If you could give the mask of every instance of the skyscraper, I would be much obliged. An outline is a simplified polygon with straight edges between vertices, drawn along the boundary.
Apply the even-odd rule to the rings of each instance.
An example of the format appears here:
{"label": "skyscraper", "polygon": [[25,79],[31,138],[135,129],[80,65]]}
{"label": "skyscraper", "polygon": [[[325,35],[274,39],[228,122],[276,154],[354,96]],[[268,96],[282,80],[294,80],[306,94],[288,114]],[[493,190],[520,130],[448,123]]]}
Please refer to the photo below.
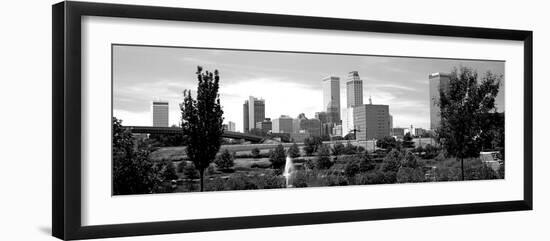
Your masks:
{"label": "skyscraper", "polygon": [[280,117],[272,120],[272,132],[275,133],[293,133],[293,118],[290,117],[286,115],[281,115]]}
{"label": "skyscraper", "polygon": [[430,129],[433,130],[437,129],[440,125],[441,120],[439,103],[440,101],[440,91],[448,92],[450,81],[450,75],[442,73],[434,73],[429,75],[430,109]]}
{"label": "skyscraper", "polygon": [[327,112],[327,116],[328,122],[340,124],[340,81],[339,77],[329,76],[323,79],[323,109]]}
{"label": "skyscraper", "polygon": [[347,108],[363,105],[363,83],[359,76],[358,72],[356,71],[351,71],[353,72],[349,72],[346,84],[347,96]]}
{"label": "skyscraper", "polygon": [[250,96],[248,100],[245,100],[245,103],[243,105],[243,132],[247,132],[255,128],[256,123],[265,120],[265,100],[261,99]]}
{"label": "skyscraper", "polygon": [[153,101],[152,104],[152,108],[153,126],[158,127],[168,127],[169,125],[169,104],[168,102],[160,101]]}

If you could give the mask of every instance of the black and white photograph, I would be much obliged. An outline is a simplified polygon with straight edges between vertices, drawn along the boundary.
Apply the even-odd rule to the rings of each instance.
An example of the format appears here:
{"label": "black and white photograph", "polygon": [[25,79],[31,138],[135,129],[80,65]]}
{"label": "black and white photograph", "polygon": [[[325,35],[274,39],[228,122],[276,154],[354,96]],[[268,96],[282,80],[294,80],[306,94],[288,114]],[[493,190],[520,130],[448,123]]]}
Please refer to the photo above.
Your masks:
{"label": "black and white photograph", "polygon": [[496,59],[465,59],[344,54],[338,53],[292,52],[263,50],[223,49],[177,46],[160,46],[113,44],[111,48],[112,62],[112,195],[255,190],[260,189],[313,188],[359,185],[429,185],[434,182],[497,181],[505,179],[505,104],[504,99],[505,61]]}

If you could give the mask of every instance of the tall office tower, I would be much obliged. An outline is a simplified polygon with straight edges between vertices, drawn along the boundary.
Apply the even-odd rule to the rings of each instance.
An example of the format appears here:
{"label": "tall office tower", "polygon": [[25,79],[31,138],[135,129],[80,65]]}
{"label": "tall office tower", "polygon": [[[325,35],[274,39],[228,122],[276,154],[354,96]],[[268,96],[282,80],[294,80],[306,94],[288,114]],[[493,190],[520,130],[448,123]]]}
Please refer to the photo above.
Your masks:
{"label": "tall office tower", "polygon": [[356,71],[351,71],[353,72],[349,72],[346,84],[347,96],[347,107],[353,107],[361,105],[363,105],[363,83],[359,76],[358,72]]}
{"label": "tall office tower", "polygon": [[341,119],[340,118],[340,81],[339,77],[329,76],[323,79],[323,106],[325,111],[327,112],[328,122],[335,123],[339,124]]}
{"label": "tall office tower", "polygon": [[389,124],[390,130],[393,129],[393,115],[390,114],[389,117]]}
{"label": "tall office tower", "polygon": [[250,96],[248,100],[245,100],[245,103],[243,105],[243,132],[248,132],[254,128],[257,122],[262,122],[265,118],[265,100],[251,96]]}
{"label": "tall office tower", "polygon": [[356,140],[365,141],[365,140],[380,139],[386,136],[390,136],[389,119],[389,105],[380,105],[366,104],[368,105],[357,106],[353,108],[354,123],[357,130],[356,136]]}
{"label": "tall office tower", "polygon": [[446,92],[449,90],[450,80],[450,75],[442,73],[434,73],[429,75],[430,112],[430,130],[436,130],[440,125],[441,120],[439,103],[440,101],[440,91]]}
{"label": "tall office tower", "polygon": [[286,115],[281,115],[280,117],[272,120],[272,133],[293,133],[293,118],[290,117]]}
{"label": "tall office tower", "polygon": [[168,127],[169,125],[169,104],[168,102],[160,101],[154,101],[153,100],[152,105],[153,127]]}

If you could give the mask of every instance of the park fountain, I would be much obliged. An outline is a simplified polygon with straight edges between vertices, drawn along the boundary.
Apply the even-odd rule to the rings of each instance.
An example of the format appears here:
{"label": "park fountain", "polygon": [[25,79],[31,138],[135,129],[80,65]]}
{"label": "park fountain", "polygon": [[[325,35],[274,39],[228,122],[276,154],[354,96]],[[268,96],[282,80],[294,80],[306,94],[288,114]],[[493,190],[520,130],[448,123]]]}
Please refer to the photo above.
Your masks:
{"label": "park fountain", "polygon": [[292,159],[289,155],[288,157],[287,155],[286,160],[283,175],[285,178],[285,183],[287,188],[290,187],[292,187],[293,186],[289,184],[289,180],[291,177],[291,172],[293,172],[293,164]]}

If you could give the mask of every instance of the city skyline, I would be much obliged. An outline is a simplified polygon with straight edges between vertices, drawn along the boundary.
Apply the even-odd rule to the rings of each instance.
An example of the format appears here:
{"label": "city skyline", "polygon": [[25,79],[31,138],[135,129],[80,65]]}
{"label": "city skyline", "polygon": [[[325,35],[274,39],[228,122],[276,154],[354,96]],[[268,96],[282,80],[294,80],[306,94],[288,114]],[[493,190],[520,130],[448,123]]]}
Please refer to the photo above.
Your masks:
{"label": "city skyline", "polygon": [[[428,75],[435,72],[450,72],[452,67],[467,66],[472,67],[482,74],[489,70],[497,74],[504,74],[504,62],[392,57],[264,52],[130,46],[114,46],[113,51],[113,114],[124,121],[124,125],[150,125],[151,115],[149,107],[153,99],[162,98],[170,103],[169,125],[179,124],[179,104],[182,100],[182,90],[187,89],[196,90],[196,66],[200,65],[211,71],[218,69],[221,75],[220,88],[220,97],[224,112],[225,122],[235,122],[238,131],[243,131],[243,102],[251,96],[265,99],[265,118],[276,118],[282,115],[287,115],[293,118],[304,112],[308,118],[314,118],[316,112],[324,111],[323,104],[322,79],[328,76],[334,76],[340,79],[339,97],[340,109],[345,109],[347,104],[346,82],[349,72],[357,71],[363,83],[362,95],[366,97],[371,96],[374,104],[390,105],[389,111],[393,117],[394,127],[404,127],[413,126],[429,129],[430,120]],[[499,111],[504,111],[503,90],[497,97],[497,106]],[[279,93],[283,88],[286,93]]]}

